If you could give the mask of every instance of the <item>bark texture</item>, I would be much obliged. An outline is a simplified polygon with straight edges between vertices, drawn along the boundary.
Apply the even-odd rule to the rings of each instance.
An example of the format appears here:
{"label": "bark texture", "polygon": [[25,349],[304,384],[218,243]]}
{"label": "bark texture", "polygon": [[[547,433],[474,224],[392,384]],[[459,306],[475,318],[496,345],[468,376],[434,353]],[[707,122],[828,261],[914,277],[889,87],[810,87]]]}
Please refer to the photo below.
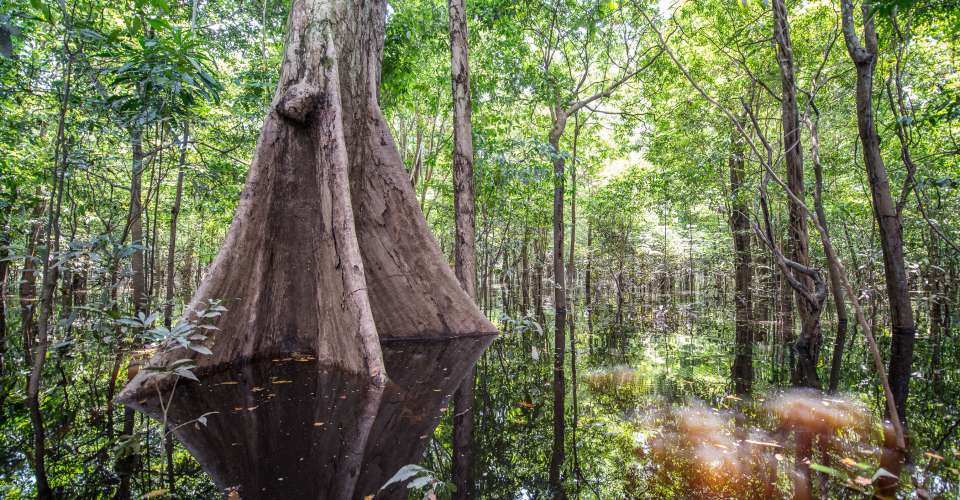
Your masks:
{"label": "bark texture", "polygon": [[732,203],[729,221],[733,238],[735,257],[735,353],[732,371],[735,394],[750,395],[754,376],[753,367],[752,281],[753,277],[752,260],[750,245],[752,232],[748,216],[747,202],[742,192],[745,174],[743,142],[738,133],[734,132],[731,138],[731,155],[729,160],[731,197]]}
{"label": "bark texture", "polygon": [[[794,72],[794,64],[787,9],[784,0],[772,0],[774,18],[774,36],[777,46],[777,58],[780,70],[782,87],[781,106],[784,156],[787,167],[788,188],[800,200],[804,200],[804,172],[801,143],[801,133]],[[816,369],[822,340],[819,314],[803,296],[802,292],[795,289],[797,308],[801,322],[801,332],[793,347],[796,354],[796,365],[792,370],[792,381],[794,385],[820,388],[821,383]],[[804,209],[791,198],[789,205],[791,260],[805,267],[810,267],[809,240]],[[814,285],[810,277],[794,270],[794,278],[801,283],[806,290],[813,290]]]}
{"label": "bark texture", "polygon": [[555,318],[554,327],[554,371],[553,390],[554,399],[553,416],[553,442],[549,474],[549,482],[552,493],[556,498],[565,498],[562,485],[561,470],[565,457],[564,445],[565,439],[565,384],[564,369],[565,331],[567,306],[564,262],[563,258],[564,240],[564,202],[565,180],[565,161],[560,152],[560,140],[565,129],[568,113],[564,108],[558,105],[553,112],[553,126],[549,135],[549,142],[553,148],[554,156],[553,162],[554,186],[553,211],[553,253],[552,257]]}
{"label": "bark texture", "polygon": [[[453,131],[454,137],[453,170],[455,223],[455,273],[459,282],[472,300],[476,299],[475,203],[474,190],[470,83],[468,57],[468,35],[464,0],[448,0],[453,106]],[[454,396],[453,437],[453,477],[456,498],[469,499],[474,497],[472,470],[472,451],[474,419],[473,415],[475,372],[472,367]]]}
{"label": "bark texture", "polygon": [[901,217],[891,194],[889,178],[880,152],[880,140],[875,126],[872,97],[874,73],[877,59],[878,45],[869,2],[863,2],[862,9],[864,41],[862,45],[856,31],[852,1],[842,0],[842,29],[848,53],[856,68],[856,95],[858,130],[863,152],[863,156],[871,190],[874,214],[879,230],[893,334],[889,370],[889,381],[900,420],[905,424],[907,420],[906,407],[913,357],[913,350],[916,331],[910,300],[904,257]]}
{"label": "bark texture", "polygon": [[[388,405],[390,371],[385,365],[381,344],[392,342],[421,342],[466,337],[492,338],[496,331],[457,282],[427,226],[378,103],[386,4],[382,1],[344,0],[295,0],[292,6],[278,88],[264,123],[242,197],[224,245],[190,303],[188,311],[201,311],[210,300],[221,300],[228,310],[215,322],[218,328],[205,343],[212,355],[181,349],[161,349],[123,390],[119,400],[158,418],[157,392],[168,394],[175,386],[177,375],[156,371],[184,358],[194,361],[199,379],[229,370],[285,358],[305,354],[316,371],[335,370],[350,378],[360,410],[337,482],[319,489],[320,497],[346,498],[353,494],[364,463],[365,449],[381,404]],[[266,443],[288,443],[307,438],[276,425],[239,441],[243,452],[258,457],[263,466],[248,469],[242,479],[249,488],[263,483],[273,460]],[[195,418],[206,411],[229,411],[218,398],[204,396],[202,392],[175,399],[183,418]],[[184,444],[200,458],[230,452],[231,442]],[[291,492],[294,485],[316,480],[307,473],[287,480]],[[219,486],[228,487],[230,475],[211,473]],[[449,376],[459,384],[466,368]],[[325,430],[320,426],[308,429],[322,435]],[[476,361],[470,352],[462,358]],[[180,378],[181,386],[192,384]]]}

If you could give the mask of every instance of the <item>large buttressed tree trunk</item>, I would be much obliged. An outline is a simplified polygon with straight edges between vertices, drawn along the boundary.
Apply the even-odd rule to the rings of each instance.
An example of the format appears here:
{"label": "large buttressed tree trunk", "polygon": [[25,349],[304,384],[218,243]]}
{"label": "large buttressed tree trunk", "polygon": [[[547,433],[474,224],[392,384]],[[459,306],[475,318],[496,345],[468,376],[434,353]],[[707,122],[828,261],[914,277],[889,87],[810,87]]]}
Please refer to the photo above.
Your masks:
{"label": "large buttressed tree trunk", "polygon": [[[202,310],[210,300],[221,300],[228,310],[216,322],[218,329],[207,343],[212,355],[185,350],[162,350],[147,364],[148,368],[167,367],[179,359],[192,358],[198,376],[232,370],[239,363],[290,359],[290,353],[305,354],[326,372],[331,368],[348,375],[361,395],[355,405],[365,408],[354,433],[342,439],[352,441],[334,485],[319,486],[330,499],[351,496],[370,429],[392,425],[371,422],[380,404],[391,405],[383,395],[394,381],[384,355],[390,342],[427,342],[463,337],[489,337],[496,332],[460,286],[428,229],[378,104],[386,4],[381,0],[295,0],[292,5],[279,84],[263,128],[235,219],[218,256],[190,304],[191,311]],[[158,418],[157,393],[171,388],[176,376],[145,369],[121,393],[121,400]],[[197,456],[215,452],[185,443]],[[215,398],[198,390],[182,397]],[[289,431],[263,439],[290,439]],[[472,351],[464,355],[472,363],[480,353]],[[330,411],[344,403],[325,405]]]}

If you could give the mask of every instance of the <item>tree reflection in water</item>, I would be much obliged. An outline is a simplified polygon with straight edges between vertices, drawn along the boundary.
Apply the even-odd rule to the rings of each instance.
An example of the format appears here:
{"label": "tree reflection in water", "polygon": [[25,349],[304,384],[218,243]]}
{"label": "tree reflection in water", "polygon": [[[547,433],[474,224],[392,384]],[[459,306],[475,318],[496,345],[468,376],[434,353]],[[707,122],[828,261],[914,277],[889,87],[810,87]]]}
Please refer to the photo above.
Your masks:
{"label": "tree reflection in water", "polygon": [[[375,493],[400,467],[419,461],[445,406],[466,372],[494,337],[481,336],[429,341],[384,341],[382,347],[389,381],[379,404],[370,404],[365,378],[331,365],[321,365],[310,354],[298,353],[226,365],[210,372],[198,372],[199,382],[180,380],[171,399],[169,390],[163,396],[171,401],[165,417],[179,439],[221,490],[237,490],[243,498],[353,498]],[[161,421],[165,416],[157,397],[132,402],[132,406]],[[404,498],[405,490],[399,484],[379,496]],[[205,426],[195,419],[205,414]]]}

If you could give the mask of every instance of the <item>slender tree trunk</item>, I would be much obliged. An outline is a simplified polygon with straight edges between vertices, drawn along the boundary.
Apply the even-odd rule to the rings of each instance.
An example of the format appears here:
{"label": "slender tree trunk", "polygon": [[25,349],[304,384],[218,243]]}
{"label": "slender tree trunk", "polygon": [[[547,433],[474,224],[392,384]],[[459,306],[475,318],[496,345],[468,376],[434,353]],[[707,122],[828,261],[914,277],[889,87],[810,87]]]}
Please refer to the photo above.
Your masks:
{"label": "slender tree trunk", "polygon": [[780,307],[779,314],[780,321],[779,330],[779,338],[777,344],[777,361],[775,382],[779,385],[782,381],[783,368],[786,368],[788,374],[792,372],[794,364],[794,353],[792,346],[794,341],[795,319],[794,296],[792,290],[785,277],[775,270],[774,274],[779,290],[779,303]]}
{"label": "slender tree trunk", "polygon": [[877,37],[869,1],[864,1],[862,7],[864,44],[862,46],[856,31],[853,6],[851,0],[841,0],[844,39],[850,56],[856,68],[856,95],[858,130],[871,191],[874,213],[880,235],[880,244],[883,256],[887,294],[892,322],[892,332],[891,355],[889,365],[889,381],[900,420],[906,426],[907,419],[906,406],[912,368],[914,342],[916,331],[910,299],[904,256],[901,217],[891,194],[889,178],[880,152],[880,141],[874,121],[872,91],[878,50]]}
{"label": "slender tree trunk", "polygon": [[[132,160],[129,210],[128,217],[128,227],[132,243],[135,247],[131,255],[131,284],[134,315],[146,314],[147,301],[144,256],[144,246],[142,220],[142,203],[141,199],[143,164],[144,155],[142,145],[142,129],[135,126],[130,129]],[[116,462],[116,467],[120,482],[114,498],[118,500],[127,500],[131,498],[131,480],[137,460],[136,454],[132,452]],[[130,439],[134,439],[135,416],[133,408],[124,406],[123,435]]]}
{"label": "slender tree trunk", "polygon": [[177,226],[181,208],[186,159],[189,136],[189,122],[184,128],[177,177],[175,199],[170,211],[170,222],[165,276],[166,280],[163,316],[164,325],[168,328],[172,326],[172,321],[175,298],[175,258],[177,242]]}
{"label": "slender tree trunk", "polygon": [[946,301],[944,291],[944,274],[941,259],[939,238],[932,229],[928,233],[929,237],[928,244],[928,259],[927,284],[929,317],[928,321],[929,327],[929,336],[931,344],[931,352],[929,366],[931,384],[935,392],[940,393],[943,388],[943,377],[941,372],[942,358],[944,311]]}
{"label": "slender tree trunk", "polygon": [[592,256],[592,220],[588,217],[587,232],[587,260],[585,269],[584,284],[584,304],[587,322],[588,340],[588,352],[592,357],[593,335],[593,300],[592,267],[593,261]]}
{"label": "slender tree trunk", "polygon": [[[837,330],[832,354],[831,367],[828,391],[833,393],[838,390],[841,374],[843,352],[848,324],[848,320],[840,269],[834,260],[828,258],[828,269],[831,291],[837,317]],[[819,151],[819,144],[818,121],[816,117],[807,122],[810,130],[811,148],[811,154],[814,167],[816,185],[814,193],[815,211],[817,218],[822,226],[821,242],[825,245],[830,245],[829,227],[826,216],[823,200],[823,171]]]}
{"label": "slender tree trunk", "polygon": [[[7,368],[7,356],[6,352],[8,327],[6,317],[6,300],[8,289],[9,259],[11,238],[9,221],[12,204],[7,204],[0,212],[0,381],[5,380]],[[0,408],[2,408],[9,393],[6,386],[0,386]],[[15,191],[7,197],[15,203],[17,198]]]}
{"label": "slender tree trunk", "polygon": [[[792,44],[790,37],[788,17],[785,0],[772,0],[774,18],[774,35],[777,45],[777,57],[780,69],[782,86],[781,105],[784,155],[787,167],[788,187],[797,198],[804,201],[804,172],[801,143],[801,135],[795,83]],[[818,311],[804,299],[800,291],[795,291],[797,306],[802,325],[801,333],[793,347],[797,357],[797,363],[790,378],[794,385],[820,388],[821,383],[816,369],[822,340]],[[789,204],[790,224],[791,260],[803,266],[810,267],[809,246],[805,214],[802,207],[791,199]],[[812,278],[794,270],[794,277],[808,290],[813,290]]]}
{"label": "slender tree trunk", "polygon": [[564,236],[564,214],[565,162],[560,153],[560,141],[565,128],[567,117],[566,110],[558,104],[553,111],[553,126],[549,135],[549,141],[553,150],[554,195],[553,200],[553,258],[554,305],[555,311],[553,389],[554,400],[553,415],[553,442],[549,473],[549,484],[555,498],[565,498],[561,475],[561,470],[565,457],[564,445],[565,441],[565,387],[564,364],[566,314],[567,309],[565,274],[563,258]]}
{"label": "slender tree trunk", "polygon": [[577,444],[577,428],[579,420],[576,339],[576,314],[574,305],[576,300],[576,271],[575,260],[576,238],[577,177],[578,141],[582,125],[578,115],[575,115],[570,173],[571,177],[571,199],[570,238],[566,279],[570,290],[568,294],[568,307],[571,386],[572,419],[571,424],[572,452],[572,462],[576,485],[576,494],[579,498],[580,476],[580,468]]}
{"label": "slender tree trunk", "polygon": [[130,132],[132,156],[132,161],[128,226],[131,237],[131,243],[135,248],[131,255],[132,281],[131,285],[133,294],[134,313],[147,313],[144,309],[146,304],[144,266],[144,246],[142,224],[142,212],[141,197],[143,165],[144,156],[142,146],[142,129],[134,127]]}
{"label": "slender tree trunk", "polygon": [[[165,276],[166,280],[163,316],[163,321],[166,328],[171,328],[175,298],[175,260],[177,241],[177,226],[181,208],[186,159],[189,137],[189,121],[184,126],[177,176],[175,200],[170,210],[170,222]],[[173,458],[174,447],[171,434],[168,429],[164,429],[164,448],[166,459],[166,474],[167,488],[171,496],[176,496],[176,483]]]}
{"label": "slender tree trunk", "polygon": [[752,232],[748,216],[747,198],[742,193],[745,174],[743,142],[739,133],[733,132],[731,139],[731,153],[729,161],[730,175],[731,203],[730,225],[733,238],[735,257],[735,353],[732,371],[735,393],[739,395],[747,395],[751,394],[754,375],[753,368],[752,281],[753,274],[750,244]]}
{"label": "slender tree trunk", "polygon": [[[452,79],[454,143],[453,158],[453,170],[455,225],[455,273],[459,282],[472,300],[476,301],[475,199],[474,192],[470,81],[468,55],[468,34],[464,0],[449,0],[448,5]],[[473,447],[475,366],[469,372],[454,397],[453,440],[453,477],[456,498],[467,500],[474,498],[473,461]]]}
{"label": "slender tree trunk", "polygon": [[535,255],[533,278],[533,287],[534,305],[536,320],[542,327],[545,327],[545,313],[543,305],[543,279],[544,263],[543,259],[545,249],[543,248],[545,236],[543,228],[538,228],[535,242],[533,246]]}
{"label": "slender tree trunk", "polygon": [[529,226],[525,221],[521,251],[521,268],[520,283],[521,305],[521,314],[525,317],[530,314],[530,289],[529,248]]}
{"label": "slender tree trunk", "polygon": [[45,233],[45,242],[41,255],[42,282],[39,317],[37,323],[37,339],[32,351],[33,357],[27,385],[27,401],[34,437],[34,462],[37,496],[40,500],[53,499],[53,493],[47,478],[45,464],[46,448],[45,444],[46,438],[40,398],[43,371],[48,347],[50,323],[54,310],[54,294],[58,280],[60,266],[51,266],[51,258],[58,257],[60,241],[60,215],[68,149],[65,134],[65,122],[71,95],[72,58],[65,64],[63,93],[60,106],[56,140],[53,157],[52,182]]}

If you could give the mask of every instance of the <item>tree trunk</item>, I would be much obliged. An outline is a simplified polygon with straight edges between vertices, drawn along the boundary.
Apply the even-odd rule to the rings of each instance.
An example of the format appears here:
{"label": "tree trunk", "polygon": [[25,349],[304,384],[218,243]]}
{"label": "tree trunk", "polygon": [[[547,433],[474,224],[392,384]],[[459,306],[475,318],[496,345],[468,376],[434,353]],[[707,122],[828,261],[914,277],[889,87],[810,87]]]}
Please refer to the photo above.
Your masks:
{"label": "tree trunk", "polygon": [[[143,229],[142,224],[143,217],[141,200],[143,164],[144,155],[142,145],[142,129],[134,125],[130,131],[130,137],[132,156],[130,198],[127,227],[134,247],[131,257],[131,284],[134,316],[148,314],[145,273]],[[127,500],[131,498],[130,483],[137,457],[132,452],[116,462],[116,469],[121,482],[114,498],[118,500]],[[132,408],[126,407],[124,411],[123,435],[133,440],[134,422],[134,413]]]}
{"label": "tree trunk", "polygon": [[862,6],[864,45],[860,43],[854,22],[853,6],[851,0],[841,0],[844,37],[848,52],[856,68],[856,97],[858,130],[871,191],[874,213],[880,235],[880,244],[883,256],[887,294],[892,324],[891,356],[889,366],[889,381],[900,420],[905,426],[907,421],[906,405],[912,368],[914,342],[916,330],[910,300],[904,257],[901,218],[891,194],[889,178],[882,159],[879,136],[875,126],[872,99],[873,80],[878,50],[877,38],[869,1],[864,1]]}
{"label": "tree trunk", "polygon": [[928,233],[928,256],[927,285],[929,316],[929,336],[931,344],[931,351],[929,369],[931,384],[934,390],[939,393],[943,390],[942,355],[944,315],[945,306],[947,301],[944,289],[944,271],[942,265],[939,238],[932,229]]}
{"label": "tree trunk", "polygon": [[565,400],[565,387],[564,364],[566,312],[567,305],[563,248],[564,244],[564,216],[565,162],[560,152],[560,140],[565,128],[567,117],[566,110],[558,104],[553,111],[553,126],[549,135],[549,142],[552,146],[554,183],[553,212],[553,277],[555,318],[554,327],[554,342],[553,393],[554,397],[553,418],[553,442],[549,473],[549,485],[555,498],[565,498],[560,471],[564,462],[565,422],[564,416]]}
{"label": "tree trunk", "polygon": [[[455,223],[455,273],[459,282],[472,300],[476,300],[475,206],[474,192],[471,105],[468,54],[468,36],[465,9],[465,0],[449,0],[448,4],[451,57],[454,143],[453,158],[453,171]],[[456,498],[466,500],[474,498],[473,463],[473,446],[475,369],[472,367],[454,397],[453,438],[453,477]]]}
{"label": "tree trunk", "polygon": [[[10,247],[11,240],[10,227],[10,215],[12,203],[5,206],[0,211],[0,380],[6,380],[7,362],[7,339],[8,327],[6,317],[6,299],[8,291],[8,283]],[[9,393],[5,386],[0,386],[3,390],[0,396],[0,408],[2,408]],[[6,198],[16,203],[16,197],[15,191]]]}
{"label": "tree trunk", "polygon": [[[165,276],[166,280],[163,316],[163,323],[166,328],[171,328],[175,298],[175,261],[177,241],[177,226],[181,208],[187,151],[189,138],[189,121],[184,127],[177,175],[175,199],[170,211],[170,222]],[[166,457],[166,472],[167,488],[172,496],[176,496],[176,480],[174,471],[172,435],[164,428],[164,449]]]}
{"label": "tree trunk", "polygon": [[521,251],[520,295],[521,295],[521,313],[524,318],[530,314],[530,280],[529,257],[529,226],[525,221]]}
{"label": "tree trunk", "polygon": [[[831,291],[837,317],[837,330],[832,354],[831,367],[828,391],[834,394],[838,389],[841,374],[843,350],[845,343],[848,320],[840,269],[837,262],[832,259],[828,259],[828,269]],[[816,215],[823,230],[821,234],[821,241],[825,248],[832,245],[830,241],[829,228],[823,202],[823,169],[820,161],[819,146],[818,117],[807,121],[810,130],[811,152],[816,181],[814,194],[815,210]]]}
{"label": "tree trunk", "polygon": [[744,163],[744,147],[739,133],[734,132],[731,138],[731,155],[729,160],[731,197],[731,213],[729,222],[733,238],[735,257],[735,353],[732,371],[735,393],[739,395],[747,395],[751,394],[754,375],[753,368],[752,281],[753,274],[750,244],[752,232],[748,216],[747,199],[742,192],[745,174]]}
{"label": "tree trunk", "polygon": [[543,305],[543,292],[544,250],[543,246],[545,237],[545,233],[543,228],[538,228],[535,242],[533,244],[535,256],[533,278],[533,291],[534,307],[536,320],[541,327],[545,327],[545,313]]}
{"label": "tree trunk", "polygon": [[593,301],[592,266],[593,262],[592,255],[592,220],[588,217],[587,232],[587,260],[585,269],[584,284],[584,306],[586,314],[588,338],[588,352],[592,357],[593,335]]}
{"label": "tree trunk", "polygon": [[187,151],[189,136],[189,124],[185,124],[184,129],[177,175],[175,200],[170,210],[170,222],[165,276],[166,280],[163,319],[164,324],[167,328],[171,328],[175,296],[175,258],[177,242],[177,226],[181,208]]}
{"label": "tree trunk", "polygon": [[780,323],[779,327],[780,336],[777,348],[778,352],[775,383],[780,384],[782,380],[782,369],[786,368],[788,374],[792,372],[794,364],[794,353],[792,346],[795,340],[794,336],[795,328],[795,317],[794,296],[791,288],[784,276],[775,271],[779,292],[780,312],[779,310]]}
{"label": "tree trunk", "polygon": [[[496,333],[458,282],[430,232],[379,107],[379,83],[387,4],[377,0],[295,0],[292,6],[278,88],[266,118],[234,222],[187,310],[204,311],[214,299],[226,307],[200,350],[159,351],[147,364],[147,368],[169,367],[175,360],[190,359],[199,382],[182,381],[184,395],[176,397],[172,414],[161,408],[158,393],[169,395],[178,375],[142,369],[123,391],[118,399],[160,420],[170,416],[173,428],[203,413],[213,403],[226,406],[250,397],[248,383],[269,376],[271,360],[308,355],[310,364],[300,364],[317,383],[345,384],[350,390],[344,403],[324,401],[316,388],[313,400],[272,403],[268,411],[212,416],[206,429],[197,432],[191,424],[175,432],[221,488],[238,484],[255,496],[348,498],[373,492],[403,465],[417,462],[423,450],[420,435],[432,432],[436,414]],[[394,426],[406,389],[415,389],[425,381],[439,384],[437,396],[421,409],[431,413],[412,429],[417,435],[400,434]],[[233,372],[243,366],[241,391],[208,389],[206,384]],[[340,448],[329,455],[290,450],[328,445],[336,432]],[[295,428],[278,427],[269,412],[286,412]],[[432,371],[444,356],[454,361],[445,375]],[[449,345],[456,340],[458,345],[440,353],[420,351]],[[276,481],[276,471],[290,472],[283,482]],[[348,435],[335,429],[341,424],[351,426]],[[231,439],[210,440],[219,431]],[[415,345],[406,351],[392,345]],[[242,417],[245,425],[228,425]],[[420,370],[403,375],[407,366]],[[394,351],[393,363],[383,353]],[[394,442],[384,441],[396,430]]]}
{"label": "tree trunk", "polygon": [[146,304],[144,266],[144,244],[142,230],[142,208],[141,203],[142,175],[144,167],[143,162],[144,156],[142,146],[142,129],[134,127],[130,132],[132,159],[129,209],[128,218],[128,225],[132,243],[135,247],[131,255],[131,265],[132,271],[131,284],[133,296],[134,313],[146,313],[144,308]]}
{"label": "tree trunk", "polygon": [[[795,83],[793,55],[785,0],[772,0],[774,18],[774,35],[777,45],[777,57],[780,69],[782,86],[781,105],[784,154],[787,166],[788,188],[800,200],[804,200],[804,172],[801,143],[801,135]],[[793,385],[820,388],[821,383],[816,369],[822,340],[818,311],[795,290],[797,307],[801,321],[801,333],[793,347],[797,357],[791,379]],[[809,244],[805,214],[802,207],[791,199],[789,204],[791,260],[803,266],[810,267]],[[810,277],[795,271],[793,276],[808,290],[813,290],[813,283]]]}

